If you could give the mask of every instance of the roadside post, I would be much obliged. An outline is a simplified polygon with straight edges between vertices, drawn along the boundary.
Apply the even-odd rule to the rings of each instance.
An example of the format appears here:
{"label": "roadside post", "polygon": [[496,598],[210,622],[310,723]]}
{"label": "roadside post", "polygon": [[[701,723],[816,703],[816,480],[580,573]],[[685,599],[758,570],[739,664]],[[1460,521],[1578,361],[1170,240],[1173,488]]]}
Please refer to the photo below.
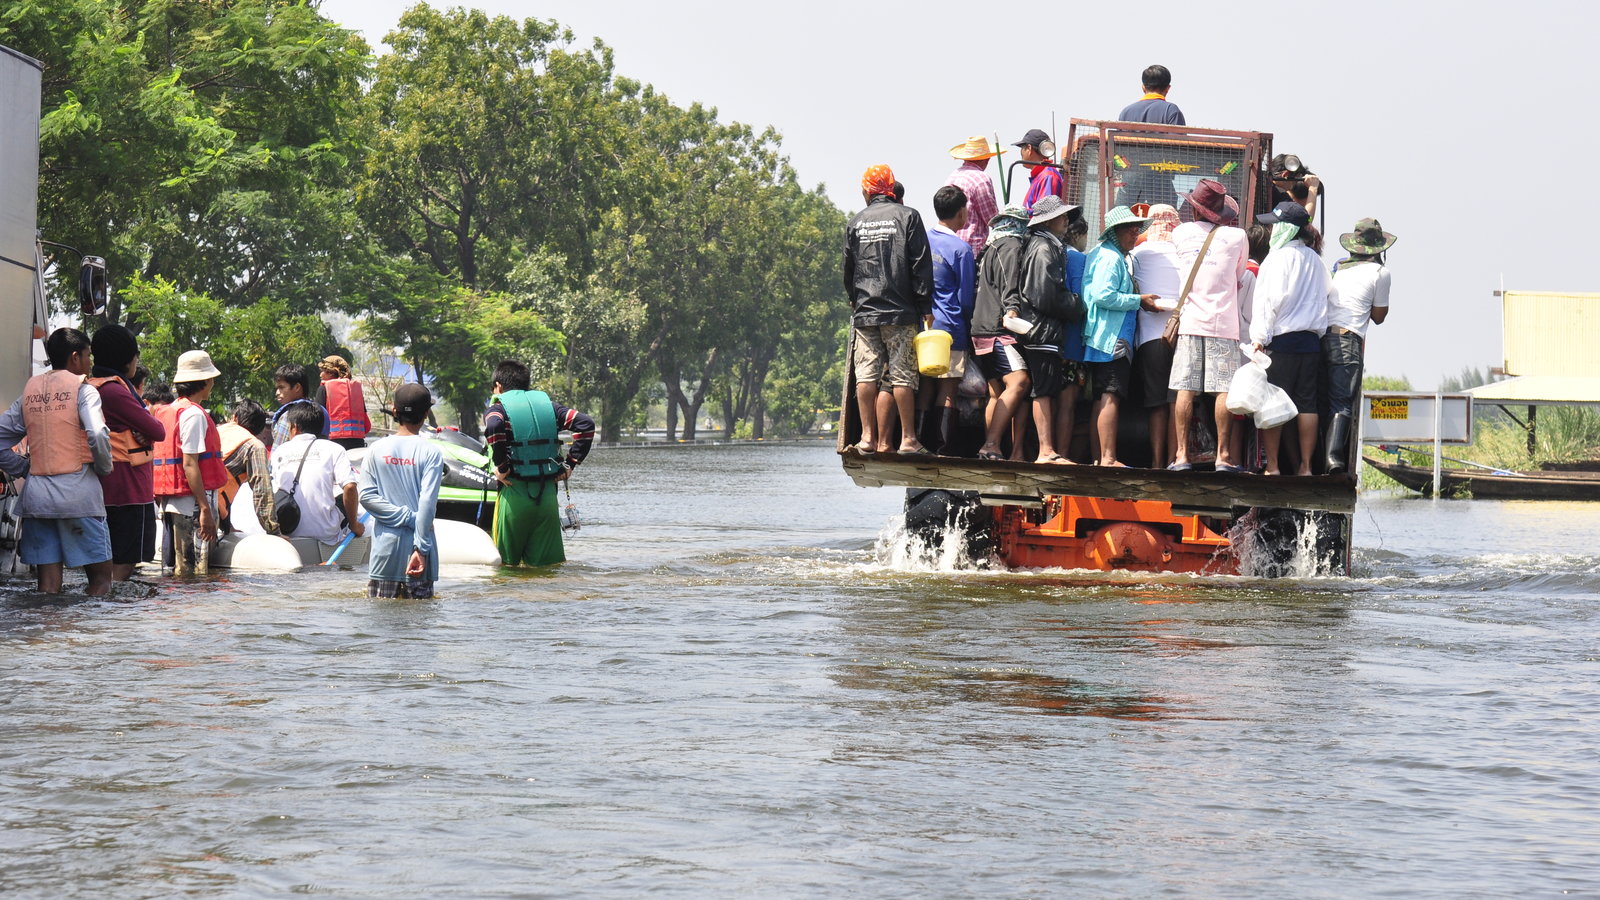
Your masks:
{"label": "roadside post", "polygon": [[1443,396],[1442,390],[1436,390],[1434,399],[1433,422],[1433,501],[1438,502],[1441,491],[1442,443]]}

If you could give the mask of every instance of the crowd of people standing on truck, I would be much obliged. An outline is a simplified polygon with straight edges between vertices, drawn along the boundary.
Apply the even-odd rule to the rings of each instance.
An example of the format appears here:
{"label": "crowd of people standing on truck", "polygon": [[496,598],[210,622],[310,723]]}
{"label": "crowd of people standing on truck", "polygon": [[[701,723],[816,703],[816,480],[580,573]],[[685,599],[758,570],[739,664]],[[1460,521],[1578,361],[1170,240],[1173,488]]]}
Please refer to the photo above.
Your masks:
{"label": "crowd of people standing on truck", "polygon": [[[140,363],[138,339],[129,329],[113,323],[88,336],[74,328],[56,329],[43,344],[52,369],[28,380],[22,395],[0,417],[0,471],[20,485],[18,560],[34,568],[41,592],[59,593],[65,568],[83,568],[89,596],[104,595],[144,564],[158,562],[163,572],[181,576],[206,574],[211,546],[229,532],[305,537],[331,548],[366,534],[372,520],[368,594],[375,597],[431,598],[440,563],[433,526],[445,463],[438,444],[422,435],[434,401],[425,385],[401,384],[389,409],[396,433],[373,441],[363,388],[341,356],[322,359],[315,385],[309,367],[287,363],[273,372],[278,405],[270,415],[255,400],[240,399],[226,422],[206,409],[220,372],[204,349],[180,354],[170,384],[152,382]],[[529,389],[528,369],[508,360],[495,368],[495,397],[486,417],[488,453],[503,488],[495,528],[496,545],[507,565],[545,565],[565,560],[555,489],[587,455],[595,432],[592,419]],[[565,455],[560,452],[563,429],[574,438]],[[363,449],[359,470],[350,453]]]}
{"label": "crowd of people standing on truck", "polygon": [[[926,228],[919,213],[895,199],[902,188],[887,165],[869,166],[860,183],[866,207],[845,228],[844,284],[853,308],[851,354],[862,454],[965,454],[988,460],[1029,461],[1041,464],[1123,466],[1118,427],[1129,414],[1146,417],[1150,466],[1185,472],[1209,461],[1216,471],[1284,474],[1284,460],[1300,475],[1345,472],[1367,326],[1386,318],[1390,277],[1383,258],[1396,239],[1368,217],[1338,239],[1348,255],[1330,270],[1322,261],[1323,238],[1311,221],[1322,187],[1295,156],[1276,156],[1270,163],[1272,210],[1241,222],[1239,203],[1218,180],[1202,179],[1167,203],[1113,207],[1095,224],[1067,199],[1048,133],[1032,128],[1013,144],[1030,170],[1024,203],[1000,207],[986,168],[1003,150],[984,137],[971,137],[948,152],[961,163],[932,197],[936,223]],[[1240,366],[1265,359],[1267,380],[1292,399],[1296,415],[1287,425],[1260,429],[1259,451],[1247,462],[1239,417],[1228,409],[1228,389]],[[1144,97],[1123,110],[1119,120],[1184,125],[1183,113],[1166,98],[1172,79],[1165,67],[1151,66],[1143,74]],[[986,385],[981,444],[957,440],[957,388],[975,365]],[[952,336],[948,372],[929,383],[918,372],[913,342],[923,329],[940,329]],[[1086,452],[1076,452],[1074,439],[1080,400],[1089,399]]]}

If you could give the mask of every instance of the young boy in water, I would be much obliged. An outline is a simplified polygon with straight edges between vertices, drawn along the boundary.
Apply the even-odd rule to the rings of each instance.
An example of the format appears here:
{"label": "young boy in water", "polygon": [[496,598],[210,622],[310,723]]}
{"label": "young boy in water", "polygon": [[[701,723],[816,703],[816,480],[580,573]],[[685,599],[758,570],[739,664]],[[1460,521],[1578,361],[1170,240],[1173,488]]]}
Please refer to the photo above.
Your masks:
{"label": "young boy in water", "polygon": [[374,598],[430,599],[438,576],[438,556],[433,525],[445,459],[435,443],[419,435],[432,404],[430,392],[420,384],[404,384],[395,392],[393,413],[397,432],[370,445],[359,479],[359,502],[374,518],[374,533],[370,552],[368,596]]}

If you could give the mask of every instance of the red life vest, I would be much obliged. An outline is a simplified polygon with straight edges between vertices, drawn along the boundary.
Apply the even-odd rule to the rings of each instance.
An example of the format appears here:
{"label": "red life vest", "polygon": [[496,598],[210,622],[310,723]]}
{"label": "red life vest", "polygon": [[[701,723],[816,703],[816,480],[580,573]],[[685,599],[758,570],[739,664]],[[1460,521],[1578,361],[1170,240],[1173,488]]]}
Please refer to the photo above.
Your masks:
{"label": "red life vest", "polygon": [[[151,460],[153,448],[148,439],[128,429],[110,431],[111,446],[114,461],[136,466],[148,464]],[[86,383],[96,387],[104,394],[104,385],[113,382],[121,382],[121,379],[113,376],[86,379]]]}
{"label": "red life vest", "polygon": [[[184,410],[199,407],[187,398],[179,398],[175,403],[157,408],[153,413],[166,429],[166,437],[155,446],[153,481],[154,493],[157,497],[185,496],[191,493],[182,465],[183,459],[178,423]],[[206,424],[205,451],[200,454],[200,470],[203,489],[214,490],[223,486],[227,480],[227,473],[220,450],[220,437],[217,427],[208,414],[201,409]]]}
{"label": "red life vest", "polygon": [[26,384],[23,395],[22,409],[30,457],[30,474],[42,476],[66,474],[76,472],[94,459],[79,415],[77,397],[84,378],[64,369],[33,376]]}
{"label": "red life vest", "polygon": [[363,391],[360,383],[351,379],[329,379],[322,382],[326,397],[325,407],[330,420],[329,438],[335,440],[364,438],[371,431],[371,424],[367,415]]}

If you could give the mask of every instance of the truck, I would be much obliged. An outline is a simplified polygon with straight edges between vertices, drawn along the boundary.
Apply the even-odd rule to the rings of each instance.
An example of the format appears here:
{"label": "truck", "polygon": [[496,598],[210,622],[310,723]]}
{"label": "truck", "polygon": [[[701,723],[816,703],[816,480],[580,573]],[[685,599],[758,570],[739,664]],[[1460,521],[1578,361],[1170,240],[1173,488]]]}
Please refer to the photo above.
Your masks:
{"label": "truck", "polygon": [[[1117,439],[1129,468],[1048,465],[944,455],[862,454],[855,446],[860,437],[853,370],[847,365],[836,449],[845,472],[858,486],[906,488],[906,532],[925,542],[959,541],[966,556],[1014,567],[1260,575],[1349,574],[1351,561],[1351,521],[1357,497],[1355,441],[1343,473],[1269,477],[1251,472],[1215,472],[1200,464],[1187,473],[1148,467],[1148,439],[1142,415],[1122,415]],[[1241,224],[1272,206],[1272,134],[1141,123],[1072,119],[1061,162],[1067,203],[1080,206],[1095,235],[1106,212],[1114,206],[1178,202],[1203,178],[1222,182],[1241,207]],[[964,414],[965,446],[976,449],[983,424],[981,403],[974,423],[971,409]],[[1246,459],[1260,461],[1262,450],[1253,427],[1245,420]],[[1083,432],[1091,418],[1081,409],[1076,419]]]}

